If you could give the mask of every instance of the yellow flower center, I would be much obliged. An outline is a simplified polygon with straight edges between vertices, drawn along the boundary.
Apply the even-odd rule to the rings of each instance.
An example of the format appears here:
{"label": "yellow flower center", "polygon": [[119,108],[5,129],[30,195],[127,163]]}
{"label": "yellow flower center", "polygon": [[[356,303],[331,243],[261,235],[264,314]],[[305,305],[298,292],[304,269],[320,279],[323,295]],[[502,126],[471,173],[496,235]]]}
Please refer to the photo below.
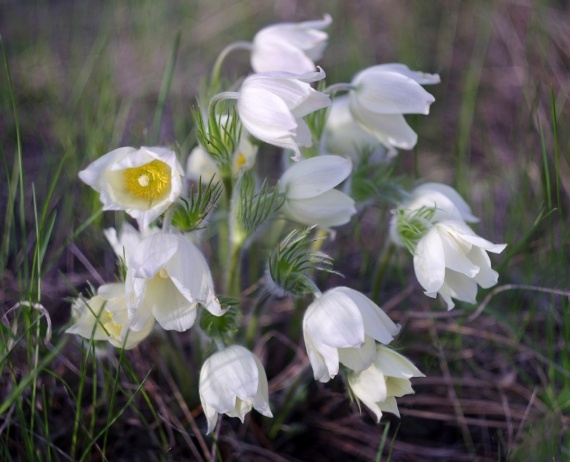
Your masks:
{"label": "yellow flower center", "polygon": [[171,181],[170,168],[165,162],[155,160],[151,162],[134,168],[127,169],[123,171],[125,186],[128,192],[129,192],[138,198],[151,200],[159,198],[165,193],[170,186]]}
{"label": "yellow flower center", "polygon": [[238,169],[239,169],[245,165],[247,160],[243,153],[239,152],[237,155],[236,162]]}

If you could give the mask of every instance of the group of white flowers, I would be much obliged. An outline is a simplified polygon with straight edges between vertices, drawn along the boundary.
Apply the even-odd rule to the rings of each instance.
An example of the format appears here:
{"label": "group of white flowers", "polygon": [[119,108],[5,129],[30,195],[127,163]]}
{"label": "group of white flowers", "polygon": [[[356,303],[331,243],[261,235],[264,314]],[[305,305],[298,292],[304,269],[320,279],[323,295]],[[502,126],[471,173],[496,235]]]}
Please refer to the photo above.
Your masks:
{"label": "group of white flowers", "polygon": [[[162,329],[183,332],[192,327],[203,310],[217,318],[234,309],[220,303],[207,260],[200,250],[201,230],[227,218],[228,241],[238,259],[245,241],[257,238],[256,230],[279,218],[298,224],[327,230],[350,222],[359,206],[350,195],[350,174],[366,152],[371,166],[386,165],[399,149],[412,149],[418,137],[405,121],[404,114],[427,114],[435,98],[421,86],[439,83],[439,75],[412,71],[402,63],[377,65],[358,72],[350,83],[336,83],[319,92],[311,85],[324,79],[326,73],[314,64],[322,55],[329,37],[323,30],[333,21],[327,14],[322,20],[270,26],[258,32],[252,43],[236,42],[221,53],[211,78],[217,82],[223,58],[233,49],[249,49],[254,73],[244,79],[239,90],[211,95],[207,106],[197,110],[199,145],[189,154],[185,170],[172,150],[162,147],[120,148],[100,157],[78,175],[99,194],[104,210],[123,210],[138,222],[138,229],[126,223],[119,232],[109,228],[105,233],[124,269],[122,281],[101,286],[91,298],[78,298],[73,305],[73,324],[67,331],[95,341],[107,341],[117,348],[133,349],[152,332],[157,322]],[[342,371],[353,394],[380,419],[383,410],[399,415],[395,398],[412,393],[410,378],[424,375],[406,358],[387,346],[401,330],[373,300],[350,287],[336,287],[321,293],[314,283],[296,293],[297,281],[311,279],[310,270],[323,269],[328,257],[314,249],[292,261],[292,270],[277,274],[268,269],[265,288],[272,294],[297,296],[311,294],[314,298],[303,315],[303,338],[316,381],[327,382]],[[467,224],[477,221],[467,204],[452,187],[428,182],[407,193],[393,211],[389,234],[394,244],[406,247],[412,254],[416,277],[428,296],[441,295],[450,310],[455,299],[475,304],[478,285],[485,288],[496,284],[498,275],[492,270],[487,252],[501,253],[505,244],[494,244],[476,235]],[[218,350],[204,361],[200,374],[200,397],[210,433],[215,428],[219,413],[243,419],[252,408],[271,418],[266,374],[260,360],[246,348],[230,342],[232,338],[219,331],[211,337]],[[272,194],[253,174],[261,141],[282,148],[285,168]],[[196,210],[206,210],[190,227],[179,226],[178,215],[196,216]],[[219,200],[226,209],[220,220],[211,220]],[[327,116],[321,128],[311,115],[324,110]],[[220,102],[234,100],[233,112],[222,113]],[[218,180],[228,194],[224,202],[216,191]],[[253,194],[245,185],[253,177]],[[305,267],[298,261],[315,263]],[[225,292],[232,290],[224,281]],[[239,265],[229,267],[239,272]]]}

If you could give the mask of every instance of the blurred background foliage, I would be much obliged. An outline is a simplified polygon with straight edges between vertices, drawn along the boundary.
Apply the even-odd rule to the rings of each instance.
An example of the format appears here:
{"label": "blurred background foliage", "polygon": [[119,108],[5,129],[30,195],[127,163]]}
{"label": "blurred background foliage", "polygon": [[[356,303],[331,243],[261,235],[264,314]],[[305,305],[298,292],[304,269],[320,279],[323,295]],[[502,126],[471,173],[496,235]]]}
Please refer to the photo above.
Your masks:
{"label": "blurred background foliage", "polygon": [[[184,159],[196,143],[190,111],[219,51],[233,40],[251,40],[258,29],[273,22],[310,20],[331,13],[330,41],[321,64],[329,82],[349,81],[358,69],[379,63],[402,62],[414,69],[441,74],[442,84],[428,88],[437,99],[428,117],[409,117],[420,138],[415,151],[399,153],[397,171],[419,178],[453,184],[481,219],[476,232],[494,242],[508,242],[509,248],[495,261],[501,274],[498,288],[480,294],[481,306],[461,306],[449,314],[424,296],[410,272],[409,255],[396,255],[397,268],[388,275],[379,303],[404,327],[398,345],[429,377],[415,382],[416,395],[402,399],[402,420],[388,418],[377,427],[364,410],[362,418],[349,403],[341,383],[294,385],[281,371],[301,378],[303,352],[286,344],[275,329],[263,340],[277,352],[259,353],[270,361],[268,372],[276,405],[290,404],[270,425],[254,416],[247,427],[228,425],[220,442],[223,458],[239,460],[372,460],[387,457],[399,460],[569,460],[570,362],[569,241],[570,150],[570,5],[566,0],[350,0],[243,0],[95,1],[1,0],[0,33],[13,84],[12,95],[5,65],[0,73],[0,233],[2,238],[0,300],[6,330],[15,314],[7,310],[20,300],[41,301],[51,314],[57,340],[70,316],[67,298],[85,288],[87,280],[96,285],[113,279],[115,260],[100,230],[107,225],[119,225],[122,218],[97,214],[99,199],[77,180],[77,172],[99,156],[122,145],[168,144]],[[159,366],[145,383],[146,394],[113,424],[125,436],[109,438],[109,460],[160,460],[194,456],[193,444],[208,458],[192,419],[201,415],[189,390],[193,368]],[[73,424],[73,406],[58,377],[72,388],[78,376],[72,365],[80,353],[73,342],[43,365],[44,395],[36,404],[22,391],[20,413],[2,411],[2,460],[21,459],[25,441],[32,441],[42,459],[68,459],[66,432]],[[336,242],[324,247],[336,258],[335,268],[346,276],[323,284],[345,284],[364,291],[386,235],[387,210],[371,207],[360,214],[360,224],[340,231]],[[136,374],[124,374],[124,400],[168,348],[148,345],[130,355]],[[7,402],[18,379],[34,372],[25,354],[5,354],[0,396]],[[37,233],[33,202],[46,216],[45,256],[35,279],[30,275]],[[19,435],[33,406],[56,409],[44,418],[63,431],[49,433],[32,427],[26,430],[37,437]],[[249,58],[246,52],[232,54],[224,66],[230,83],[249,72]],[[176,58],[161,124],[156,125],[159,94],[173,51]],[[284,300],[271,311],[277,329],[288,329],[286,316],[295,306]],[[169,450],[153,436],[152,444],[142,441],[159,427],[167,433]],[[159,410],[155,421],[144,423],[148,397]],[[192,407],[163,393],[182,391]],[[86,419],[102,419],[84,402]],[[17,146],[18,128],[21,140],[21,171]],[[104,459],[100,449],[92,451],[93,460]],[[185,352],[189,350],[184,337],[176,340]]]}

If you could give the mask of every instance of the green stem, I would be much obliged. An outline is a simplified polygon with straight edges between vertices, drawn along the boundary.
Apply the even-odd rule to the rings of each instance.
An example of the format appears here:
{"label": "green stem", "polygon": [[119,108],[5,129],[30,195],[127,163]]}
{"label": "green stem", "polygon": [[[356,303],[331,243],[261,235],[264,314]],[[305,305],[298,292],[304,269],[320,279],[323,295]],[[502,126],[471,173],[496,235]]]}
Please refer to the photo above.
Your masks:
{"label": "green stem", "polygon": [[372,296],[371,295],[372,300],[377,300],[381,289],[384,277],[395,249],[395,245],[391,241],[387,241],[377,262],[373,275]]}
{"label": "green stem", "polygon": [[239,297],[241,291],[240,287],[241,281],[240,258],[243,245],[243,241],[237,241],[231,240],[230,245],[231,246],[229,263],[227,267],[228,271],[226,278],[227,286],[227,294],[230,296],[234,296]]}
{"label": "green stem", "polygon": [[213,67],[211,75],[211,85],[213,88],[217,88],[219,84],[219,80],[221,68],[223,62],[229,53],[235,50],[251,50],[253,47],[253,43],[244,41],[238,41],[228,45],[221,51],[216,60]]}
{"label": "green stem", "polygon": [[245,342],[246,348],[252,350],[255,340],[255,336],[258,331],[259,319],[262,307],[264,306],[267,301],[271,297],[271,293],[264,288],[263,288],[259,294],[256,301],[251,313],[250,319],[248,323],[246,334]]}

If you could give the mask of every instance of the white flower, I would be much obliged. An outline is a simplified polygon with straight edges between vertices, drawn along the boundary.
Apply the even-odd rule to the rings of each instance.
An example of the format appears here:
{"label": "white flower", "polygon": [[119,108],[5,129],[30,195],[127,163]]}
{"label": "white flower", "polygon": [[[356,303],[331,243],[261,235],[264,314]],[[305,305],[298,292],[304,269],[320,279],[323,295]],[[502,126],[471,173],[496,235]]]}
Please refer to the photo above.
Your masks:
{"label": "white flower", "polygon": [[334,98],[326,120],[323,136],[321,140],[323,152],[344,156],[349,156],[354,162],[358,162],[362,153],[367,151],[372,153],[371,161],[378,162],[385,160],[387,156],[386,148],[380,143],[376,137],[366,130],[358,123],[354,119],[349,109],[349,99],[348,94]]}
{"label": "white flower", "polygon": [[81,298],[76,299],[73,303],[72,308],[74,323],[66,332],[72,334],[76,334],[88,339],[109,341],[112,345],[118,348],[132,349],[148,336],[154,325],[154,319],[150,318],[142,324],[139,330],[135,331],[129,329],[129,323],[125,287],[124,283],[114,283],[101,286],[95,296],[88,300]]}
{"label": "white flower", "polygon": [[411,386],[410,377],[425,377],[408,359],[391,349],[377,344],[376,356],[370,367],[363,371],[357,372],[349,372],[348,377],[348,383],[355,396],[374,412],[379,423],[383,411],[400,416],[395,398],[414,393]]}
{"label": "white flower", "polygon": [[287,149],[294,150],[293,159],[300,160],[300,146],[312,146],[312,137],[310,131],[303,117],[313,112],[330,105],[330,100],[328,96],[313,89],[309,83],[323,79],[326,75],[320,68],[319,71],[300,75],[284,72],[270,72],[252,75],[246,78],[238,95],[237,110],[243,125],[250,134],[262,141]]}
{"label": "white flower", "polygon": [[417,113],[422,114],[428,114],[430,105],[435,101],[434,97],[422,88],[420,84],[430,84],[439,83],[440,79],[437,74],[428,74],[412,71],[407,66],[400,64],[383,64],[368,68],[358,73],[352,80],[352,84],[355,88],[349,92],[349,104],[350,110],[355,120],[376,137],[383,144],[390,149],[398,148],[412,149],[417,141],[417,136],[404,119],[403,114]]}
{"label": "white flower", "polygon": [[306,312],[303,319],[303,333],[308,355],[313,369],[315,379],[325,383],[337,375],[339,368],[339,361],[348,368],[357,371],[361,371],[369,367],[376,355],[375,340],[385,344],[390,343],[399,331],[399,327],[371,300],[356,290],[345,287],[338,287],[327,291],[311,303]]}
{"label": "white flower", "polygon": [[326,14],[322,20],[309,21],[298,23],[282,23],[269,26],[262,29],[254,36],[251,58],[251,65],[255,72],[284,71],[301,74],[315,70],[315,62],[321,58],[329,36],[321,30],[327,27],[333,22],[331,16]]}
{"label": "white flower", "polygon": [[272,417],[268,400],[268,382],[263,366],[254,354],[241,346],[233,345],[210,356],[203,365],[200,374],[199,395],[208,424],[207,434],[215,428],[218,414],[226,414],[231,417],[239,417],[243,423],[246,414],[251,411],[252,407],[266,417]]}
{"label": "white flower", "polygon": [[176,158],[176,154],[172,151],[161,147],[142,147],[138,150],[130,147],[116,149],[106,154],[95,161],[79,173],[80,179],[100,193],[100,197],[105,210],[124,210],[138,221],[140,227],[145,228],[171,205],[181,195],[183,170]]}
{"label": "white flower", "polygon": [[[197,182],[201,179],[202,183],[208,183],[215,175],[218,180],[222,179],[215,161],[211,157],[201,146],[197,146],[192,151],[187,159],[186,178]],[[232,176],[237,177],[240,171],[246,171],[252,169],[255,163],[257,154],[257,147],[250,142],[246,131],[242,129],[242,135],[238,148],[234,154],[232,166]]]}
{"label": "white flower", "polygon": [[155,227],[146,228],[139,231],[127,222],[124,222],[118,234],[116,228],[108,228],[104,230],[104,234],[111,246],[116,256],[122,260],[126,264],[140,242],[144,238],[160,232],[160,229]]}
{"label": "white flower", "polygon": [[419,240],[415,249],[413,260],[416,277],[424,289],[426,295],[435,298],[438,292],[445,301],[449,311],[454,307],[453,298],[470,303],[476,303],[477,285],[483,288],[489,288],[496,284],[498,279],[498,273],[491,269],[491,263],[487,252],[501,253],[507,244],[495,244],[478,236],[462,221],[442,221],[437,223]]}
{"label": "white flower", "polygon": [[286,170],[279,181],[279,190],[285,194],[285,201],[281,211],[288,218],[299,223],[307,225],[318,225],[325,228],[346,224],[356,212],[353,200],[345,194],[333,188],[346,179],[351,174],[352,166],[350,159],[332,155],[324,155],[300,161]]}
{"label": "white flower", "polygon": [[180,234],[161,232],[143,238],[128,258],[126,279],[130,321],[132,330],[139,330],[152,316],[165,330],[185,331],[192,326],[197,316],[198,304],[202,305],[214,315],[219,316],[225,312],[221,307],[215,295],[211,273],[204,257],[198,248],[186,237]]}

